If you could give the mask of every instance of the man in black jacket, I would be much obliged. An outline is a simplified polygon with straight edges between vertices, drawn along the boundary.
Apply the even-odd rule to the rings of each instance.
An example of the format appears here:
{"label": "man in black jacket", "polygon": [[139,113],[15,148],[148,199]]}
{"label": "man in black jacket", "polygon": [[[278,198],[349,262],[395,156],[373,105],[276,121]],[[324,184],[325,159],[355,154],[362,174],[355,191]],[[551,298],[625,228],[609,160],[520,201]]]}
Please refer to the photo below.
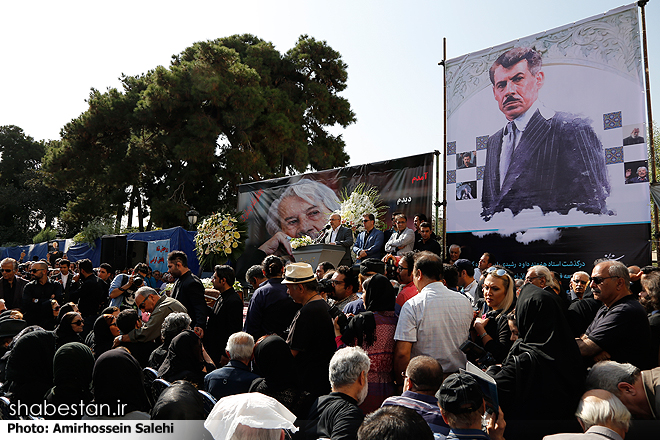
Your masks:
{"label": "man in black jacket", "polygon": [[330,438],[337,440],[356,439],[358,430],[363,420],[364,416],[358,405],[365,400],[368,392],[367,377],[370,364],[369,358],[365,351],[359,347],[347,347],[337,351],[330,362],[330,379],[332,391],[329,395],[319,397],[313,405],[307,418],[309,423],[304,429],[304,439]]}
{"label": "man in black jacket", "polygon": [[212,280],[215,289],[219,291],[220,293],[212,309],[208,308],[209,317],[203,341],[205,348],[217,367],[225,365],[229,360],[225,355],[225,349],[228,340],[231,335],[242,330],[243,322],[243,302],[233,287],[235,279],[234,271],[230,266],[222,265],[217,265],[214,269],[214,274]]}
{"label": "man in black jacket", "polygon": [[80,312],[85,322],[91,324],[84,327],[83,333],[83,337],[93,329],[93,324],[105,305],[107,298],[107,291],[99,278],[94,274],[92,262],[88,259],[79,260],[79,288],[71,293],[70,299],[77,304]]}
{"label": "man in black jacket", "polygon": [[52,282],[48,277],[48,265],[46,261],[42,260],[33,263],[30,272],[33,280],[26,285],[23,291],[22,302],[21,308],[24,314],[24,318],[29,325],[38,325],[42,326],[47,325],[47,320],[52,317],[52,309],[50,300],[55,299],[61,303],[62,299],[62,289],[60,284]]}
{"label": "man in black jacket", "polygon": [[192,325],[196,334],[203,339],[207,316],[207,306],[204,297],[205,289],[200,279],[191,272],[187,264],[187,255],[181,251],[173,251],[168,254],[168,270],[177,280],[174,285],[171,297],[181,302],[187,310],[192,321]]}

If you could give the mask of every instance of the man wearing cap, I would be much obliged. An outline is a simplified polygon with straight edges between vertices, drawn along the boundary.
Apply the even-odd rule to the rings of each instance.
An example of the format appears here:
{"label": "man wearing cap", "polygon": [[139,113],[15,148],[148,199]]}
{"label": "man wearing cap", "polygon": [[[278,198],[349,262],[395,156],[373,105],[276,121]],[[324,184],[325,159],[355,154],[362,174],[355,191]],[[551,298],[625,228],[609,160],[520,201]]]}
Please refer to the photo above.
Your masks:
{"label": "man wearing cap", "polygon": [[295,316],[288,331],[287,342],[295,359],[295,371],[291,373],[297,377],[302,389],[317,397],[326,394],[330,391],[328,372],[330,361],[336,349],[334,328],[327,304],[316,290],[317,284],[313,267],[306,263],[292,263],[286,267],[284,279],[281,283],[287,286],[288,293],[294,301],[302,306]]}
{"label": "man wearing cap", "polygon": [[487,427],[487,434],[481,430],[482,422],[482,417],[485,411],[485,405],[482,391],[476,380],[471,375],[464,373],[456,373],[449,376],[443,383],[436,395],[441,412],[444,419],[450,427],[450,433],[446,440],[465,439],[481,439],[504,440],[503,434],[506,424],[500,408],[498,418],[490,417]]}
{"label": "man wearing cap", "polygon": [[461,292],[469,298],[473,306],[476,302],[477,298],[477,286],[478,284],[474,277],[474,268],[471,262],[466,259],[458,259],[454,264],[459,273],[458,286],[461,287]]}

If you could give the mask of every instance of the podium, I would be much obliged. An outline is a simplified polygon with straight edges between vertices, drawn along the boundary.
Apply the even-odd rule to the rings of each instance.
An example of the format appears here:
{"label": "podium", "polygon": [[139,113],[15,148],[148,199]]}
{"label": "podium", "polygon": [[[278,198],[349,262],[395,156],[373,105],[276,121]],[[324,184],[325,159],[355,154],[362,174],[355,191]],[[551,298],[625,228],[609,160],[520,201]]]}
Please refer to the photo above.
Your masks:
{"label": "podium", "polygon": [[327,260],[337,268],[345,254],[346,250],[343,246],[320,243],[306,246],[293,250],[293,255],[297,262],[304,262],[310,264],[314,270],[315,270],[319,263]]}

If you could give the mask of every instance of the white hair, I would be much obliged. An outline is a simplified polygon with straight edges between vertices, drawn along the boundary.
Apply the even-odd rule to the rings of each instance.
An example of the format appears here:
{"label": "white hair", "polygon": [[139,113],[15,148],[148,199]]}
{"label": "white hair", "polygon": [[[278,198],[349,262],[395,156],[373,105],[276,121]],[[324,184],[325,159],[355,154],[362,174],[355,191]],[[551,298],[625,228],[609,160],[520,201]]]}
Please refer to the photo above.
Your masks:
{"label": "white hair", "polygon": [[324,214],[328,214],[340,208],[340,206],[334,191],[322,183],[308,179],[301,179],[301,180],[289,186],[271,205],[267,215],[266,227],[269,233],[273,235],[281,230],[279,214],[279,204],[286,198],[293,196],[297,196],[311,204],[320,204],[327,208]]}
{"label": "white hair", "polygon": [[345,347],[335,352],[330,362],[329,369],[329,378],[333,391],[342,387],[350,385],[356,382],[363,371],[368,372],[370,365],[370,359],[364,350],[359,347]]}
{"label": "white hair", "polygon": [[544,266],[540,265],[529,267],[528,274],[531,270],[537,277],[543,277],[546,281],[546,285],[553,286],[557,287],[553,277],[548,268]]}
{"label": "white hair", "polygon": [[229,337],[227,342],[226,349],[230,356],[230,359],[242,361],[246,362],[251,360],[254,344],[254,340],[252,336],[245,332],[236,332]]}
{"label": "white hair", "polygon": [[577,406],[576,416],[582,423],[585,430],[597,425],[602,426],[606,426],[609,424],[613,424],[617,427],[627,431],[630,425],[631,415],[629,411],[621,401],[616,396],[607,391],[608,396],[605,400],[594,396],[590,396],[582,398]]}
{"label": "white hair", "polygon": [[576,275],[583,275],[587,277],[588,278],[590,278],[590,275],[587,273],[583,271],[578,271],[574,273],[573,273],[571,277],[571,280],[573,280]]}

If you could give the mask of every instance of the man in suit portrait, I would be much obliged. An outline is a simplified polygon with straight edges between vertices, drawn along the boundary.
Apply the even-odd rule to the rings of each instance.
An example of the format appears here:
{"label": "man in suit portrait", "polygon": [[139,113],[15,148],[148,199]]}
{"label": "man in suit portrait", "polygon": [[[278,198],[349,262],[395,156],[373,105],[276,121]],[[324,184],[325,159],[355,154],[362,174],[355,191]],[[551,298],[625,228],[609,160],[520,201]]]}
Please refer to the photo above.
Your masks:
{"label": "man in suit portrait", "polygon": [[511,49],[501,55],[490,68],[490,77],[495,98],[508,123],[488,139],[482,199],[482,216],[487,222],[497,213],[509,208],[514,216],[524,210],[538,206],[543,213],[556,212],[565,215],[574,208],[585,213],[596,214],[607,214],[606,200],[610,193],[610,187],[602,145],[591,125],[591,120],[570,113],[548,111],[537,99],[545,78],[540,53],[531,48],[520,47]]}
{"label": "man in suit portrait", "polygon": [[365,229],[366,230],[358,234],[353,250],[357,257],[356,263],[359,264],[363,259],[370,258],[381,259],[384,245],[384,233],[381,231],[375,228],[375,216],[372,214],[363,215],[363,224]]}
{"label": "man in suit portrait", "polygon": [[331,229],[327,231],[322,241],[325,243],[343,246],[345,249],[345,253],[339,265],[340,266],[344,265],[349,267],[353,265],[352,261],[351,250],[353,243],[352,231],[348,228],[342,225],[341,224],[341,216],[334,212],[330,217],[329,223]]}

